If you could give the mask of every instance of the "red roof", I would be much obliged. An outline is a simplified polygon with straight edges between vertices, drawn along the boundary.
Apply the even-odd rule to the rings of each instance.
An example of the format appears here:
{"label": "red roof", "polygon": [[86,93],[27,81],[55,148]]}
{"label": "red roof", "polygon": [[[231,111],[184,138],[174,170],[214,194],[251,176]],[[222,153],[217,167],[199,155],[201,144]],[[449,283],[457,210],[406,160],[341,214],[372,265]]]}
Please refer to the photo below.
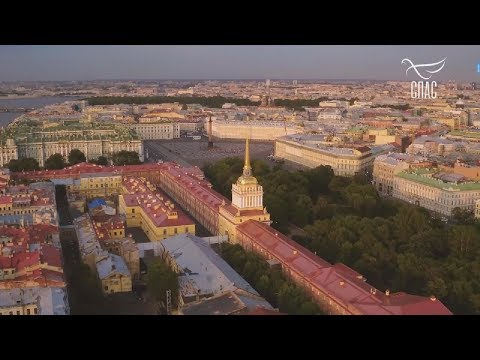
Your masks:
{"label": "red roof", "polygon": [[92,216],[92,221],[93,227],[96,233],[99,240],[105,240],[110,239],[110,230],[120,230],[125,229],[124,218],[118,215],[108,215],[102,214],[100,215],[96,215]]}
{"label": "red roof", "polygon": [[351,313],[359,313],[369,315],[411,315],[418,314],[449,315],[453,314],[438,300],[402,293],[386,295],[364,281],[363,277],[354,270],[343,264],[332,265],[264,223],[248,220],[237,227],[238,231],[286,266],[306,279],[309,284],[331,297],[335,301],[340,304]]}
{"label": "red roof", "polygon": [[0,204],[12,204],[12,197],[10,196],[0,196]]}
{"label": "red roof", "polygon": [[[25,228],[17,228],[13,226],[0,226],[0,235],[8,237],[10,241],[3,246],[10,251],[11,256],[0,256],[0,268],[15,268],[16,273],[15,278],[10,280],[0,281],[0,289],[30,286],[65,286],[63,275],[61,252],[60,248],[47,243],[49,235],[58,234],[58,227],[52,225],[36,224]],[[47,270],[46,266],[58,267],[59,271]],[[39,244],[36,246],[29,246],[32,244]]]}
{"label": "red roof", "polygon": [[174,182],[178,183],[182,188],[187,189],[192,196],[204,204],[208,207],[218,211],[219,206],[223,203],[230,204],[230,201],[215,191],[211,189],[211,184],[207,181],[203,180],[198,172],[192,172],[185,168],[181,168],[178,166],[171,164],[165,164],[165,175],[169,177]]}
{"label": "red roof", "polygon": [[88,174],[104,174],[105,176],[118,175],[124,175],[133,174],[140,171],[149,172],[161,170],[164,166],[164,164],[155,164],[149,163],[137,165],[113,166],[104,166],[87,163],[81,163],[59,170],[45,170],[21,172],[12,173],[12,176],[18,178],[41,179],[64,178],[74,178],[78,179],[81,175]]}
{"label": "red roof", "polygon": [[141,179],[132,177],[126,177],[123,182],[123,186],[130,193],[122,195],[127,206],[140,206],[144,212],[157,227],[176,226],[193,225],[194,221],[189,218],[182,210],[176,207],[166,195],[157,189],[153,190],[150,189],[145,181]]}
{"label": "red roof", "polygon": [[51,266],[58,267],[62,268],[61,252],[59,251],[61,250],[56,247],[52,245],[46,244],[41,244],[40,249],[40,253],[41,257],[40,257],[42,264],[45,263]]}

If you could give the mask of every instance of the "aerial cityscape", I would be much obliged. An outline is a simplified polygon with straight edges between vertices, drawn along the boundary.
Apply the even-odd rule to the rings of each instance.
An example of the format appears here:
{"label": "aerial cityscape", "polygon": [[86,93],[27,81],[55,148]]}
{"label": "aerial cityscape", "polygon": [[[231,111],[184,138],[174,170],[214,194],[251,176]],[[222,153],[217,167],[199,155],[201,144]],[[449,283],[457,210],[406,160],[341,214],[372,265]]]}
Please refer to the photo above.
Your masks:
{"label": "aerial cityscape", "polygon": [[[480,94],[480,46],[330,46],[0,46],[0,163],[0,315],[480,315]],[[61,64],[56,59],[73,59]]]}

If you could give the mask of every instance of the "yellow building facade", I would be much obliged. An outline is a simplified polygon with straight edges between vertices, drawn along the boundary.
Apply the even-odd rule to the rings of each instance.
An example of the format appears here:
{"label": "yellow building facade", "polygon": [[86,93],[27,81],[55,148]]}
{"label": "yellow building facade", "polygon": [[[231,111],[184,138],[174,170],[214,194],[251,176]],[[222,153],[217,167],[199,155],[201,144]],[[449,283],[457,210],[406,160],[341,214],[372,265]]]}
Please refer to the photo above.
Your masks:
{"label": "yellow building facade", "polygon": [[89,174],[85,176],[81,176],[79,180],[74,181],[73,185],[67,185],[67,190],[70,192],[77,192],[84,195],[88,198],[100,196],[108,196],[120,193],[121,189],[122,177],[119,175],[103,174],[100,176],[94,176],[93,174]]}
{"label": "yellow building facade", "polygon": [[177,234],[186,233],[190,233],[195,234],[195,223],[182,212],[163,194],[156,191],[154,186],[147,181],[136,178],[129,178],[124,181],[122,189],[122,193],[119,197],[119,213],[125,215],[127,227],[140,227],[151,241],[158,241]]}
{"label": "yellow building facade", "polygon": [[36,303],[29,303],[27,304],[21,304],[9,306],[0,307],[0,315],[37,315],[38,313],[38,307]]}
{"label": "yellow building facade", "polygon": [[330,166],[336,175],[345,176],[352,176],[373,166],[374,156],[369,148],[363,147],[359,149],[335,146],[327,146],[314,141],[310,141],[306,138],[283,137],[275,140],[275,156],[310,168],[314,168],[321,165]]}
{"label": "yellow building facade", "polygon": [[251,219],[270,224],[270,215],[265,207],[263,207],[263,188],[252,174],[252,170],[249,155],[249,141],[247,137],[246,143],[245,156],[245,163],[243,169],[243,173],[238,179],[236,183],[232,184],[232,204],[223,203],[219,208],[219,224],[218,235],[228,235],[231,242],[236,242],[236,227],[242,223]]}
{"label": "yellow building facade", "polygon": [[132,292],[132,284],[131,277],[127,276],[124,276],[120,274],[113,274],[105,279],[101,279],[102,287],[103,294],[107,294],[123,292]]}

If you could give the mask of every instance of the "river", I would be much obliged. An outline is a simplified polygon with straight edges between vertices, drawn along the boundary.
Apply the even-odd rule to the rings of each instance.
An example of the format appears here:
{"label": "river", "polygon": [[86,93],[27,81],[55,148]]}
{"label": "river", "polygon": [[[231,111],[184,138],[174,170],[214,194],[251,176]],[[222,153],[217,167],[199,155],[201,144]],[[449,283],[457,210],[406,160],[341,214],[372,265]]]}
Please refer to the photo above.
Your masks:
{"label": "river", "polygon": [[[69,101],[75,100],[80,98],[68,96],[70,97],[47,97],[29,98],[7,99],[0,99],[0,108],[39,108],[47,105]],[[12,120],[25,113],[11,113],[13,112],[6,113],[0,112],[0,126],[7,126]]]}

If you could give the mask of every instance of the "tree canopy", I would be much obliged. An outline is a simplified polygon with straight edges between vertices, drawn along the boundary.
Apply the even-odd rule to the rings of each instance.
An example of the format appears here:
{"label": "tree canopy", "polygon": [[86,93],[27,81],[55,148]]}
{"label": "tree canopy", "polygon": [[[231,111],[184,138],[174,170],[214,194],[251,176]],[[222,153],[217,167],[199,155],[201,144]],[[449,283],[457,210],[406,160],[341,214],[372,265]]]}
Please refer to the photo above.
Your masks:
{"label": "tree canopy", "polygon": [[103,97],[95,97],[87,98],[89,105],[103,105],[126,104],[153,104],[172,103],[177,102],[181,104],[199,104],[203,106],[214,108],[221,108],[223,104],[233,102],[240,106],[254,106],[259,105],[259,102],[253,102],[248,99],[238,98],[227,98],[220,96],[207,97],[191,96],[148,96],[144,97],[136,96],[107,96]]}
{"label": "tree canopy", "polygon": [[100,156],[96,159],[92,159],[88,162],[99,165],[108,166],[109,164],[108,159],[104,156]]}
{"label": "tree canopy", "polygon": [[68,161],[70,165],[73,165],[87,161],[86,160],[86,158],[84,154],[81,150],[77,149],[72,149],[69,154],[68,157]]}
{"label": "tree canopy", "polygon": [[171,289],[171,296],[172,306],[177,306],[179,292],[178,279],[178,274],[173,271],[165,262],[159,259],[157,259],[148,266],[147,279],[147,290],[154,296],[156,300],[166,304],[166,291]]}
{"label": "tree canopy", "polygon": [[13,172],[30,171],[39,170],[39,164],[37,160],[33,158],[25,158],[21,159],[11,159],[7,165],[8,169]]}
{"label": "tree canopy", "polygon": [[[429,296],[434,295],[456,314],[480,314],[480,225],[469,211],[455,209],[451,222],[445,223],[437,216],[420,207],[388,198],[380,197],[366,176],[347,177],[335,176],[329,167],[321,166],[315,169],[288,172],[281,167],[262,167],[257,160],[252,163],[255,175],[264,189],[264,203],[271,215],[272,226],[287,235],[292,224],[304,230],[300,236],[296,230],[295,240],[328,261],[345,263],[366,277],[368,282],[380,290],[403,291],[418,295]],[[203,167],[205,174],[215,189],[227,197],[231,198],[231,183],[237,179],[241,172],[242,159],[228,158]],[[255,173],[255,168],[263,169],[261,173]]]}
{"label": "tree canopy", "polygon": [[140,161],[138,153],[135,151],[130,151],[122,150],[112,155],[112,158],[113,164],[117,166],[122,165],[135,165],[143,163]]}
{"label": "tree canopy", "polygon": [[54,153],[56,154],[51,155],[45,162],[44,168],[50,170],[63,169],[66,165],[65,161],[62,155],[58,153]]}
{"label": "tree canopy", "polygon": [[316,303],[307,295],[303,289],[299,287],[290,280],[285,278],[281,271],[282,270],[270,268],[266,261],[253,252],[247,252],[238,244],[234,245],[227,243],[220,243],[216,249],[223,258],[243,277],[273,306],[279,308],[279,311],[292,315],[307,315],[324,314]]}

